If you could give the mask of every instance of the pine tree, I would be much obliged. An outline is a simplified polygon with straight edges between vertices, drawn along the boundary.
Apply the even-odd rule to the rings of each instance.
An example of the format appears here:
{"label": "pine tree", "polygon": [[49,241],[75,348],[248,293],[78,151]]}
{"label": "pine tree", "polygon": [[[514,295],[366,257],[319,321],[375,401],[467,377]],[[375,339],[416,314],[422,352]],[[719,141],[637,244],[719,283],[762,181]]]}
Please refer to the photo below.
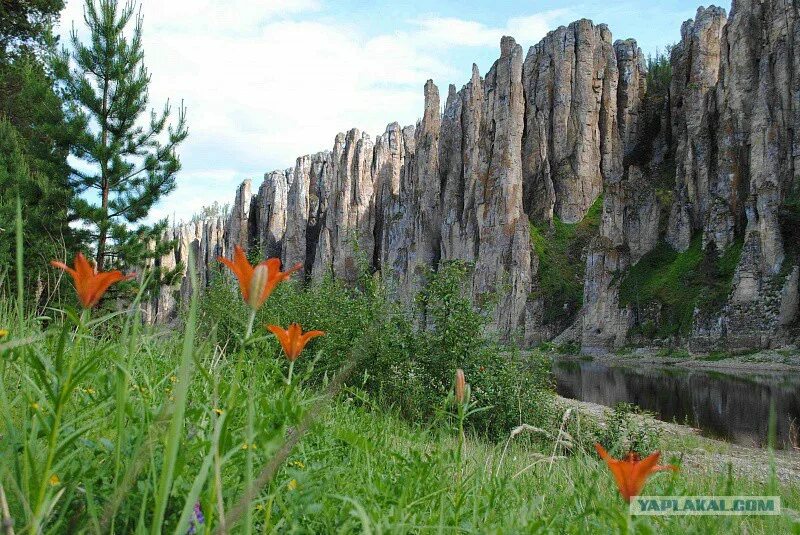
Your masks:
{"label": "pine tree", "polygon": [[[170,124],[171,107],[168,101],[160,113],[150,110],[149,118],[145,116],[149,103],[148,87],[151,79],[144,64],[142,41],[142,16],[132,1],[120,7],[118,0],[87,0],[84,9],[84,20],[92,36],[87,44],[82,43],[74,29],[71,36],[71,51],[63,49],[54,62],[54,70],[63,87],[71,115],[83,119],[83,128],[72,154],[81,161],[72,169],[72,183],[79,194],[74,205],[77,216],[84,222],[95,248],[96,266],[101,270],[111,267],[126,268],[144,265],[148,258],[157,258],[166,253],[172,245],[159,240],[166,226],[166,220],[150,226],[142,224],[155,203],[174,189],[180,161],[175,149],[188,135],[183,106],[178,113],[177,124]],[[133,20],[133,31],[125,31]]]}
{"label": "pine tree", "polygon": [[39,162],[26,151],[26,142],[9,121],[0,116],[0,265],[12,270],[11,276],[0,282],[0,286],[7,282],[12,288],[16,285],[15,266],[15,245],[14,234],[16,215],[16,203],[18,198],[23,202],[24,280],[26,289],[38,298],[46,300],[50,297],[49,270],[48,263],[51,259],[65,257],[65,251],[73,248],[71,229],[68,225],[67,205],[72,191],[58,181],[37,169]]}
{"label": "pine tree", "polygon": [[64,6],[64,0],[3,0],[0,4],[0,59],[18,48],[35,48],[41,45],[46,45],[50,40],[52,27]]}
{"label": "pine tree", "polygon": [[71,257],[79,245],[71,223],[72,215],[68,207],[72,205],[73,190],[69,183],[69,166],[67,160],[75,130],[65,117],[62,98],[54,88],[54,82],[46,62],[48,53],[55,49],[55,39],[51,29],[64,5],[63,0],[18,0],[0,2],[0,265],[9,270],[0,282],[0,293],[9,291],[14,296],[16,281],[15,243],[14,236],[17,197],[21,201],[23,208],[24,271],[23,278],[27,295],[37,297],[41,305],[53,298],[52,271],[47,264],[51,259]]}

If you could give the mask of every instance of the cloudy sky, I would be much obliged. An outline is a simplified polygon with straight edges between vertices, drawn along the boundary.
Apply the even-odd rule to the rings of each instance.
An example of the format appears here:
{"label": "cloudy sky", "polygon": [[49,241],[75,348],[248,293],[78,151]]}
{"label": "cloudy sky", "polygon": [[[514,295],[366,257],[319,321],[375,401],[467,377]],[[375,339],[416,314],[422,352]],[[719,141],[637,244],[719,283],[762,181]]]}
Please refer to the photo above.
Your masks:
{"label": "cloudy sky", "polygon": [[[511,0],[449,0],[427,1],[381,0],[143,0],[145,62],[151,74],[151,102],[158,108],[168,99],[178,105],[182,100],[187,107],[190,136],[179,150],[183,166],[176,191],[158,205],[153,216],[186,219],[212,201],[231,202],[237,183],[251,177],[257,186],[266,171],[291,167],[297,156],[331,148],[335,134],[355,126],[375,136],[393,121],[412,125],[422,114],[424,81],[432,77],[444,95],[449,82],[460,88],[469,78],[473,61],[484,74],[498,55],[501,35],[513,35],[526,51],[552,29],[583,17],[608,24],[615,38],[635,37],[645,52],[653,52],[679,39],[680,22],[694,16],[698,3],[684,0],[625,0],[595,2]],[[74,26],[81,34],[83,0],[68,0],[59,31],[64,35]]]}

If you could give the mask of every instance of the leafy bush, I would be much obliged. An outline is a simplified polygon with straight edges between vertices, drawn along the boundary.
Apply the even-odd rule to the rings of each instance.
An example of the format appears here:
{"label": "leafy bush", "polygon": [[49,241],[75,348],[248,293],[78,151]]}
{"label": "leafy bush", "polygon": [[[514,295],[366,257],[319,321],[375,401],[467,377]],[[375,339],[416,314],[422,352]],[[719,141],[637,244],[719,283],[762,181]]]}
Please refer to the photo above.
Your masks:
{"label": "leafy bush", "polygon": [[618,403],[606,420],[605,428],[599,433],[598,440],[611,454],[619,458],[632,451],[643,457],[648,455],[659,448],[661,433],[651,418],[641,418],[648,415],[636,406],[628,403]]}
{"label": "leafy bush", "polygon": [[[329,278],[304,286],[297,282],[285,283],[278,288],[258,314],[256,325],[277,324],[285,327],[290,321],[297,321],[306,329],[319,329],[328,333],[308,346],[319,355],[319,359],[301,358],[296,363],[296,372],[307,377],[308,383],[319,385],[351,359],[358,360],[349,384],[359,386],[378,403],[396,410],[407,419],[418,422],[430,421],[452,389],[455,369],[464,369],[475,400],[482,406],[491,406],[491,410],[476,414],[466,423],[474,432],[496,438],[502,436],[519,423],[540,422],[551,398],[548,361],[540,356],[523,359],[487,335],[488,309],[475,309],[465,287],[470,267],[462,262],[443,264],[438,272],[431,274],[428,284],[418,297],[416,314],[405,310],[391,298],[377,276],[362,275],[353,289]],[[203,297],[201,306],[203,330],[220,346],[237,347],[247,313],[236,288],[228,277],[217,274]],[[279,348],[271,336],[266,336],[251,347],[252,360],[278,353]]]}

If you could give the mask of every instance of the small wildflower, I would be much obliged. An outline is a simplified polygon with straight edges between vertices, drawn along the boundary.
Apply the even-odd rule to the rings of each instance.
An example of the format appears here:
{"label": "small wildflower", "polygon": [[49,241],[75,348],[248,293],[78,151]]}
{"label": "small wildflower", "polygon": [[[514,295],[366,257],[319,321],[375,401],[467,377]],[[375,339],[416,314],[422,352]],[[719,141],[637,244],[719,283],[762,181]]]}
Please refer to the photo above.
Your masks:
{"label": "small wildflower", "polygon": [[50,478],[49,479],[49,483],[51,486],[55,486],[59,484],[60,482],[60,480],[56,474],[52,474]]}
{"label": "small wildflower", "polygon": [[173,383],[176,383],[178,379],[177,378],[175,375],[171,375],[170,377],[170,381]]}
{"label": "small wildflower", "polygon": [[40,405],[37,403],[35,402],[31,404],[31,408],[36,411],[40,410]]}
{"label": "small wildflower", "polygon": [[84,392],[90,395],[94,395],[96,393],[95,389],[91,388],[88,388],[84,389]]}
{"label": "small wildflower", "polygon": [[290,269],[284,272],[281,271],[281,262],[279,258],[271,258],[260,263],[255,267],[250,264],[243,249],[237,244],[234,248],[233,260],[218,256],[218,261],[227,266],[238,280],[242,297],[246,304],[254,310],[258,310],[276,287],[279,283],[289,279],[294,272],[302,268],[302,264],[298,263]]}
{"label": "small wildflower", "polygon": [[306,467],[305,466],[301,461],[297,460],[290,462],[289,465],[290,466],[301,469],[303,469]]}
{"label": "small wildflower", "polygon": [[222,409],[218,408],[214,408],[213,411],[219,416],[223,414],[225,412]]}
{"label": "small wildflower", "polygon": [[248,445],[249,444],[246,443],[242,444],[241,448],[242,450],[246,450],[248,449]]}
{"label": "small wildflower", "polygon": [[187,533],[187,535],[192,535],[197,533],[197,527],[204,525],[205,520],[204,515],[202,511],[200,502],[199,501],[195,503],[193,513]]}
{"label": "small wildflower", "polygon": [[0,329],[0,339],[6,338],[9,334],[9,331],[6,329]]}
{"label": "small wildflower", "polygon": [[256,511],[263,511],[265,508],[263,504],[260,503],[256,505],[255,508]]}
{"label": "small wildflower", "polygon": [[617,460],[610,456],[606,450],[597,442],[595,448],[600,456],[607,464],[616,482],[621,495],[626,502],[630,502],[631,498],[640,494],[648,477],[654,472],[666,470],[678,471],[677,467],[673,465],[657,465],[660,455],[659,450],[641,460],[635,452],[629,452],[624,459]]}
{"label": "small wildflower", "polygon": [[288,490],[292,491],[297,489],[298,485],[298,483],[296,479],[293,479],[289,481],[287,485]]}

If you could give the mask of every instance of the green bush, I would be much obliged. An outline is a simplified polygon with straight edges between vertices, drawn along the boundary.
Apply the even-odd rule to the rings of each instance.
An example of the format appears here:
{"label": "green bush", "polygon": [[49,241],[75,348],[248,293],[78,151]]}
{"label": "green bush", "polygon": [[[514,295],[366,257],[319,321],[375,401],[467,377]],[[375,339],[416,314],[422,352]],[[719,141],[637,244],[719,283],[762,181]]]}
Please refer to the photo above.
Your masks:
{"label": "green bush", "polygon": [[[466,288],[470,266],[459,261],[442,265],[437,273],[432,273],[426,287],[417,298],[415,311],[406,310],[389,296],[377,275],[362,275],[354,288],[329,278],[305,285],[295,281],[280,285],[257,315],[256,325],[265,335],[249,349],[251,360],[279,355],[280,347],[262,327],[268,324],[286,325],[295,320],[306,330],[320,329],[328,334],[313,341],[307,354],[296,362],[295,371],[311,385],[320,385],[350,360],[355,359],[357,363],[349,383],[362,388],[374,402],[393,409],[412,422],[430,422],[442,406],[452,388],[456,368],[464,368],[475,401],[491,410],[474,414],[467,423],[474,432],[494,438],[505,436],[511,428],[521,423],[541,422],[548,412],[547,405],[552,398],[548,362],[541,355],[523,360],[519,354],[501,345],[488,334],[489,310],[475,308]],[[200,308],[202,328],[217,345],[232,349],[237,347],[248,314],[235,285],[226,274],[217,273],[203,296]]]}
{"label": "green bush", "polygon": [[613,455],[620,458],[629,452],[637,453],[640,457],[645,457],[659,448],[661,433],[652,419],[645,416],[652,416],[641,410],[636,406],[628,403],[618,403],[607,417],[605,428],[599,432],[598,441]]}

